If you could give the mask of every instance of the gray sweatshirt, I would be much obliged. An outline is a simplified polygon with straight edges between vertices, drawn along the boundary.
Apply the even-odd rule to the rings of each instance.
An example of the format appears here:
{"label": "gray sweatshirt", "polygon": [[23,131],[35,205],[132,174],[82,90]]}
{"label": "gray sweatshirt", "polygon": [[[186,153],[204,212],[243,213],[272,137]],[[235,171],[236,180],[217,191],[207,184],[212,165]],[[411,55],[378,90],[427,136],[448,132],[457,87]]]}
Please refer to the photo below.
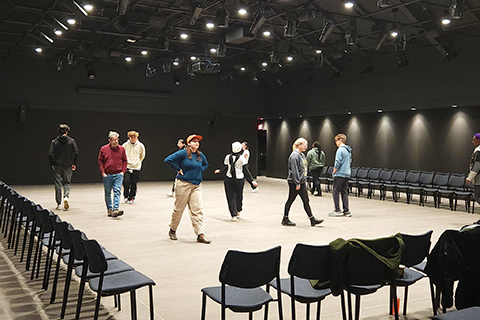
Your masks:
{"label": "gray sweatshirt", "polygon": [[304,154],[294,150],[290,155],[288,161],[288,174],[287,179],[289,183],[293,183],[297,186],[306,183],[307,179],[307,162]]}

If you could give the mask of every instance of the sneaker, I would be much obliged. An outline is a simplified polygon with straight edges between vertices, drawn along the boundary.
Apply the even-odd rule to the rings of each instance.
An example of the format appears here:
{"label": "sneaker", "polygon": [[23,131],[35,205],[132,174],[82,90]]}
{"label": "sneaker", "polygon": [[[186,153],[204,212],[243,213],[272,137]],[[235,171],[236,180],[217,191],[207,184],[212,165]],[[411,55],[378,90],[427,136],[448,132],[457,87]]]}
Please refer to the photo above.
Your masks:
{"label": "sneaker", "polygon": [[171,229],[170,229],[168,234],[170,239],[172,240],[176,240],[178,239],[176,235],[176,231],[175,231]]}
{"label": "sneaker", "polygon": [[170,192],[166,194],[168,197],[173,197],[174,196],[173,192]]}
{"label": "sneaker", "polygon": [[113,211],[111,216],[114,217],[122,216],[125,213],[123,212],[125,211],[116,209],[114,210]]}
{"label": "sneaker", "polygon": [[56,209],[57,210],[61,210],[62,209],[62,205],[61,204],[57,204]]}
{"label": "sneaker", "polygon": [[342,214],[346,217],[351,217],[352,215],[353,214],[349,211],[347,211]]}
{"label": "sneaker", "polygon": [[69,199],[66,197],[65,197],[63,202],[64,204],[63,210],[65,210],[65,211],[69,209]]}
{"label": "sneaker", "polygon": [[285,226],[296,226],[296,224],[290,220],[289,219],[288,217],[283,217],[281,224]]}
{"label": "sneaker", "polygon": [[124,198],[124,202],[127,203],[129,202],[128,198]]}
{"label": "sneaker", "polygon": [[250,192],[255,193],[259,190],[259,187],[254,187],[256,188],[252,189],[252,191]]}
{"label": "sneaker", "polygon": [[204,234],[199,234],[197,237],[197,242],[199,243],[210,244],[211,242],[211,240],[207,239]]}
{"label": "sneaker", "polygon": [[107,209],[107,215],[108,217],[112,217],[113,211],[113,209]]}
{"label": "sneaker", "polygon": [[317,219],[314,217],[310,218],[311,227],[312,226],[316,226],[314,225],[320,224],[324,222],[324,219]]}
{"label": "sneaker", "polygon": [[334,212],[330,212],[329,215],[331,217],[342,217],[344,214],[342,212],[338,211],[332,211]]}
{"label": "sneaker", "polygon": [[131,199],[129,200],[128,201],[129,204],[134,204],[134,199]]}
{"label": "sneaker", "polygon": [[238,216],[233,216],[231,219],[232,222],[237,222],[239,220]]}

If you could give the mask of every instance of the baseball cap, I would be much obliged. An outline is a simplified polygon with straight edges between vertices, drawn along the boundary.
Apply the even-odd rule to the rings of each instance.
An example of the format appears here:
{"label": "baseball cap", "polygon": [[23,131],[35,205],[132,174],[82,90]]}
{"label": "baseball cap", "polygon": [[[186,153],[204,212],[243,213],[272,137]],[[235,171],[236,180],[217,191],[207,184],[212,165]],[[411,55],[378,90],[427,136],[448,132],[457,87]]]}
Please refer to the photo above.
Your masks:
{"label": "baseball cap", "polygon": [[193,135],[189,135],[186,140],[187,141],[187,145],[192,139],[197,138],[200,142],[203,138],[203,136],[195,134],[191,134]]}

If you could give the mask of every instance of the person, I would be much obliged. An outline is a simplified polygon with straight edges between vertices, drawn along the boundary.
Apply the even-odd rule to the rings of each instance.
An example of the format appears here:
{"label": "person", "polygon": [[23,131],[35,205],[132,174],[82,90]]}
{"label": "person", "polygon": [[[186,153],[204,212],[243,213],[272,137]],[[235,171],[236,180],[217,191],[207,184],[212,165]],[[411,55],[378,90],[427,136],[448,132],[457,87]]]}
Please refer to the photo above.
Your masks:
{"label": "person", "polygon": [[[184,139],[179,139],[177,142],[178,151],[179,150],[181,150],[185,148],[186,144]],[[168,198],[169,197],[173,197],[175,189],[175,182],[174,180],[172,187],[171,192],[167,193]]]}
{"label": "person", "polygon": [[50,165],[54,172],[55,194],[55,200],[57,204],[56,209],[62,209],[62,185],[63,187],[63,210],[68,210],[70,206],[69,202],[69,198],[71,186],[71,180],[73,173],[76,169],[76,165],[79,153],[76,141],[68,135],[70,128],[67,124],[60,124],[57,129],[59,135],[54,139],[51,142],[48,155]]}
{"label": "person", "polygon": [[474,195],[476,203],[480,203],[480,177],[478,174],[480,170],[480,133],[476,133],[473,137],[472,142],[475,148],[472,154],[470,162],[469,173],[466,179],[466,183],[469,185],[473,185],[474,189]]}
{"label": "person", "polygon": [[311,227],[323,222],[323,219],[319,220],[313,216],[309,202],[306,183],[307,179],[307,164],[305,156],[302,152],[305,152],[308,146],[307,140],[303,138],[298,138],[294,143],[292,147],[293,150],[288,159],[288,175],[287,179],[289,188],[289,193],[288,198],[285,204],[283,218],[281,224],[287,226],[295,226],[296,224],[289,219],[289,212],[291,207],[298,194],[301,197],[305,211],[310,220]]}
{"label": "person", "polygon": [[[250,184],[252,191],[250,192],[254,193],[258,191],[259,190],[258,185],[258,184],[253,178],[250,171],[249,166],[250,150],[249,152],[248,142],[244,141],[242,144],[243,153],[242,154],[246,159],[247,160],[247,164],[243,167],[245,177],[247,181]],[[248,171],[248,173],[246,172],[244,171]]]}
{"label": "person", "polygon": [[[103,178],[105,197],[105,201],[107,209],[107,213],[108,217],[117,217],[124,214],[123,210],[119,210],[119,206],[121,194],[121,190],[124,174],[127,169],[127,159],[125,149],[119,145],[119,134],[113,130],[108,133],[109,143],[100,148],[98,159],[98,166]],[[111,198],[112,188],[113,190],[113,206],[112,203],[112,196]]]}
{"label": "person", "polygon": [[138,140],[139,133],[135,131],[129,131],[127,134],[129,140],[125,142],[122,146],[125,150],[127,158],[127,170],[124,175],[123,183],[124,189],[124,199],[126,203],[133,204],[135,200],[137,189],[137,184],[139,180],[140,173],[143,161],[146,155],[145,147],[143,143]]}
{"label": "person", "polygon": [[190,213],[190,217],[194,231],[197,236],[197,242],[207,244],[212,242],[206,238],[202,207],[202,173],[207,169],[209,165],[205,156],[199,149],[200,142],[203,138],[201,135],[193,134],[186,139],[187,144],[186,148],[178,151],[168,156],[164,159],[164,163],[177,172],[175,183],[175,200],[170,225],[170,229],[168,234],[171,240],[177,240],[176,231],[179,225],[186,206],[188,205]]}
{"label": "person", "polygon": [[323,170],[325,162],[325,152],[321,149],[319,141],[314,141],[312,145],[312,149],[308,152],[306,158],[308,166],[308,169],[312,177],[313,181],[313,188],[310,190],[312,195],[317,191],[317,194],[314,196],[322,196],[322,194],[319,177]]}
{"label": "person", "polygon": [[[351,152],[352,148],[346,144],[346,135],[342,133],[335,135],[335,141],[337,148],[334,165],[333,175],[333,188],[332,193],[335,210],[328,214],[333,217],[338,217],[342,216],[351,217],[352,215],[349,209],[348,190],[348,183],[351,173],[351,167],[352,157]],[[339,196],[341,193],[343,212],[340,211]]]}
{"label": "person", "polygon": [[215,175],[225,170],[226,172],[224,181],[224,185],[227,202],[231,217],[231,221],[235,222],[238,221],[243,205],[243,192],[245,177],[244,171],[249,169],[244,167],[248,164],[247,158],[243,156],[242,149],[242,144],[239,142],[232,142],[232,153],[226,155],[224,162],[225,166],[223,170],[218,169],[214,171]]}

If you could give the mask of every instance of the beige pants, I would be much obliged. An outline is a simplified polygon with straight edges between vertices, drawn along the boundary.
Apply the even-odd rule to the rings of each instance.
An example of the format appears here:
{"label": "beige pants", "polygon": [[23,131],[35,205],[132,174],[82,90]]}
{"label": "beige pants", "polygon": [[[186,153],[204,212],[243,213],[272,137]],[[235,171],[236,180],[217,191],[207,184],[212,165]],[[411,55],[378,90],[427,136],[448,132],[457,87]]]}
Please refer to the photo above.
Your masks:
{"label": "beige pants", "polygon": [[180,222],[186,206],[188,205],[190,213],[190,217],[194,231],[196,235],[203,234],[205,229],[204,227],[202,207],[202,184],[196,185],[176,178],[175,187],[175,199],[170,226],[172,230],[176,231]]}

